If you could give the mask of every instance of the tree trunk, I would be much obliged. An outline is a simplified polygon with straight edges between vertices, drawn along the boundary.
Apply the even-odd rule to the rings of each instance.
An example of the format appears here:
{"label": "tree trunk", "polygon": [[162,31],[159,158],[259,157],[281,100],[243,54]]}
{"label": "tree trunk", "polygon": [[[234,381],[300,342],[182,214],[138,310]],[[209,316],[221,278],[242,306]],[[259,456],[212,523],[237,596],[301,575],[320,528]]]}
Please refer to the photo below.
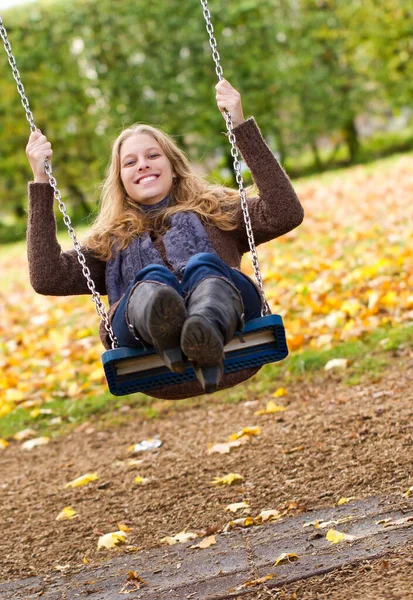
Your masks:
{"label": "tree trunk", "polygon": [[322,171],[324,170],[324,166],[321,159],[316,142],[312,137],[310,141],[310,146],[312,150],[314,159],[314,163],[317,170],[318,171]]}
{"label": "tree trunk", "polygon": [[68,191],[71,197],[73,197],[75,201],[75,206],[80,206],[82,214],[85,216],[89,216],[91,214],[92,210],[91,206],[88,203],[83,193],[77,185],[72,183],[67,185]]}
{"label": "tree trunk", "polygon": [[343,131],[346,144],[348,148],[350,160],[351,164],[356,162],[360,147],[360,144],[357,131],[355,124],[354,118],[350,118],[346,123]]}

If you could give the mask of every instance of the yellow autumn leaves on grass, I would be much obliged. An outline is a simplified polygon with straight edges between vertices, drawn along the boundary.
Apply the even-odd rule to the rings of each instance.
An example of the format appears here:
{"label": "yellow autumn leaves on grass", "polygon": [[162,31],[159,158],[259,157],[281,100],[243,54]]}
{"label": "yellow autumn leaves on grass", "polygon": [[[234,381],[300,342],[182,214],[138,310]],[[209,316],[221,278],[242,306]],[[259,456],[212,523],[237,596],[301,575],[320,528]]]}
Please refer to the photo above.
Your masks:
{"label": "yellow autumn leaves on grass", "polygon": [[[283,315],[290,350],[312,347],[325,348],[347,339],[356,338],[382,325],[403,323],[413,319],[413,226],[413,156],[404,156],[371,172],[363,167],[355,167],[334,176],[328,175],[296,183],[296,188],[305,210],[305,220],[298,229],[259,248],[266,293],[273,312]],[[91,300],[87,296],[55,298],[37,295],[30,286],[24,244],[13,250],[0,249],[0,308],[0,417],[7,415],[18,404],[33,409],[50,400],[64,398],[85,400],[103,391],[105,385],[100,358],[102,348],[98,335],[99,320]],[[249,274],[253,274],[249,260],[246,256],[242,268]],[[62,244],[65,248],[70,248],[70,241]]]}

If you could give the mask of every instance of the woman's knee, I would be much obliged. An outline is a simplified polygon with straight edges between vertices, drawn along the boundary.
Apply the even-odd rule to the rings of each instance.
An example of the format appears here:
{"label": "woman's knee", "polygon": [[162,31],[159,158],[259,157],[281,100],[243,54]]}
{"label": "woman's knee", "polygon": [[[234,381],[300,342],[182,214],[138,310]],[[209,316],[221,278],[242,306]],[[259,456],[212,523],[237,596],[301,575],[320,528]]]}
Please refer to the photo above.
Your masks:
{"label": "woman's knee", "polygon": [[204,253],[198,253],[192,256],[187,263],[186,268],[189,267],[201,266],[216,265],[222,262],[220,258],[215,254],[203,252]]}

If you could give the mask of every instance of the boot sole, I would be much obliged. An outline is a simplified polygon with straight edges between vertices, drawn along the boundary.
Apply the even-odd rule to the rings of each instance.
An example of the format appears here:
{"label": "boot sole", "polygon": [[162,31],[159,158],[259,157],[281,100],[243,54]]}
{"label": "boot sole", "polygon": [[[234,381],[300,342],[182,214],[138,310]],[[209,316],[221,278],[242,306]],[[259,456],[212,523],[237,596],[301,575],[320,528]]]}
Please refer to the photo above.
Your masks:
{"label": "boot sole", "polygon": [[181,298],[169,288],[163,286],[156,292],[148,318],[148,330],[154,342],[154,346],[162,358],[169,369],[175,372],[180,373],[184,371],[186,367],[186,361],[182,354],[180,347],[180,342],[181,332],[187,315],[186,310]]}
{"label": "boot sole", "polygon": [[214,393],[218,388],[223,372],[224,366],[224,354],[222,338],[212,325],[204,318],[196,315],[192,315],[187,319],[182,330],[181,339],[181,348],[185,355],[193,362],[193,366],[198,380],[201,384],[203,389],[206,393]]}
{"label": "boot sole", "polygon": [[213,367],[223,360],[224,354],[222,338],[212,325],[208,321],[202,317],[196,315],[188,317],[185,322],[181,336],[181,346],[182,350],[187,357],[201,367]]}

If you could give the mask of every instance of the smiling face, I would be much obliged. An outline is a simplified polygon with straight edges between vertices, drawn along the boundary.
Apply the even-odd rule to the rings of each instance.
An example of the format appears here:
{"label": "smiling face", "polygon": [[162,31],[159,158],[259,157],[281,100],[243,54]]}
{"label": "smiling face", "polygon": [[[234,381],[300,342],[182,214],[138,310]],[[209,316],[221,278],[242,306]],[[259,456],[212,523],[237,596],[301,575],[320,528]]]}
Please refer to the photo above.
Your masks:
{"label": "smiling face", "polygon": [[120,177],[127,194],[130,198],[143,205],[153,205],[159,202],[167,196],[172,186],[174,174],[171,163],[155,138],[148,134],[140,133],[135,133],[123,141],[120,151]]}

